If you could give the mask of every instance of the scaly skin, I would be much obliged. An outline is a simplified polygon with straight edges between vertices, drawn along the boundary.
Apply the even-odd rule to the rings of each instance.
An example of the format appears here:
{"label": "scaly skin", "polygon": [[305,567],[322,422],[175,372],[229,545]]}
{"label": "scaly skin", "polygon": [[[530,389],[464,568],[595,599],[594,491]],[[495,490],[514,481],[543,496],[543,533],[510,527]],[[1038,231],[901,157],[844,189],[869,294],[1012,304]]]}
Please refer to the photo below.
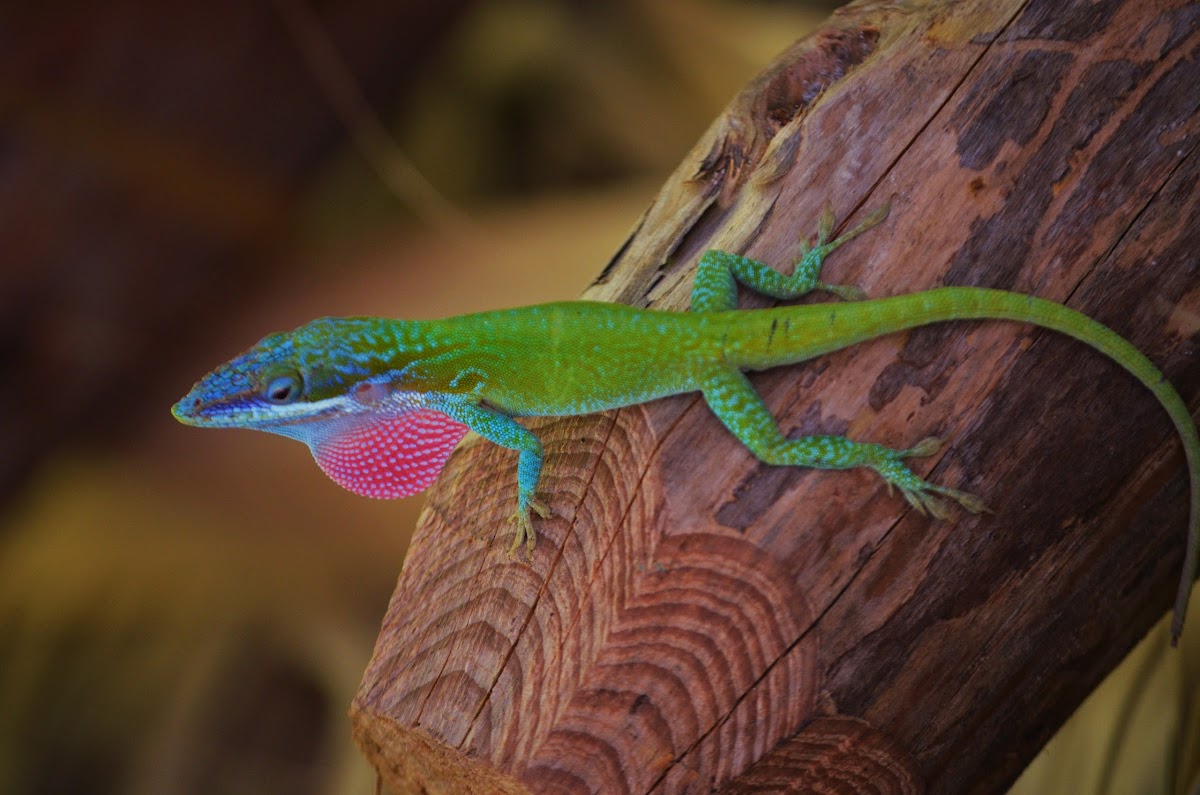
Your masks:
{"label": "scaly skin", "polygon": [[[880,336],[933,323],[973,319],[997,319],[1029,323],[1064,333],[1100,351],[1133,374],[1163,405],[1182,439],[1191,477],[1191,510],[1185,566],[1175,605],[1173,641],[1179,638],[1200,549],[1200,436],[1181,398],[1149,360],[1119,335],[1072,309],[1034,297],[991,289],[954,287],[865,301],[859,289],[819,281],[820,267],[828,253],[885,218],[886,207],[836,240],[827,240],[834,224],[828,209],[821,220],[816,247],[806,250],[790,277],[742,256],[709,250],[699,262],[690,312],[662,312],[606,303],[562,302],[427,321],[363,318],[319,319],[288,333],[274,334],[201,380],[172,410],[181,423],[206,427],[244,427],[277,433],[306,442],[324,471],[348,489],[372,497],[399,497],[424,490],[436,476],[467,429],[519,453],[513,553],[523,545],[532,551],[536,537],[530,513],[546,518],[550,510],[535,497],[542,464],[542,443],[515,417],[579,415],[640,403],[675,394],[699,390],[716,416],[752,453],[765,463],[831,469],[871,467],[921,512],[946,517],[945,496],[972,512],[987,510],[978,497],[919,479],[902,460],[932,454],[941,443],[929,438],[906,450],[834,436],[786,438],[742,372],[798,362]],[[849,302],[737,311],[736,283],[783,300],[821,289]]]}

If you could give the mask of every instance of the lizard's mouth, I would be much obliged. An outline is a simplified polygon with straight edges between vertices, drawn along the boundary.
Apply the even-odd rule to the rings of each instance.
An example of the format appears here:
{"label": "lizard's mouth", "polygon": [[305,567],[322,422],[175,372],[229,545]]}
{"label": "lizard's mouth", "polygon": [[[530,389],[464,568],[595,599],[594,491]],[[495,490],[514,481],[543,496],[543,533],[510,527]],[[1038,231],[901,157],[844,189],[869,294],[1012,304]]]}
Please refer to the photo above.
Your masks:
{"label": "lizard's mouth", "polygon": [[172,406],[171,412],[175,419],[184,424],[197,427],[230,427],[247,425],[252,417],[259,412],[252,411],[250,406],[237,406],[228,401],[207,401],[196,395],[193,391]]}
{"label": "lizard's mouth", "polygon": [[267,406],[255,396],[244,391],[231,394],[214,394],[206,381],[201,381],[170,409],[172,414],[180,423],[197,427],[263,427],[276,423],[285,418],[278,416]]}
{"label": "lizard's mouth", "polygon": [[218,428],[224,427],[245,428],[279,432],[285,435],[295,435],[285,430],[290,427],[310,423],[342,412],[344,401],[339,399],[281,405],[267,404],[257,396],[225,397],[219,400],[207,400],[194,389],[172,406],[171,413],[181,423],[195,427]]}
{"label": "lizard's mouth", "polygon": [[172,416],[178,421],[184,424],[191,425],[202,425],[203,422],[199,416],[198,411],[200,400],[186,396],[174,404],[171,409]]}

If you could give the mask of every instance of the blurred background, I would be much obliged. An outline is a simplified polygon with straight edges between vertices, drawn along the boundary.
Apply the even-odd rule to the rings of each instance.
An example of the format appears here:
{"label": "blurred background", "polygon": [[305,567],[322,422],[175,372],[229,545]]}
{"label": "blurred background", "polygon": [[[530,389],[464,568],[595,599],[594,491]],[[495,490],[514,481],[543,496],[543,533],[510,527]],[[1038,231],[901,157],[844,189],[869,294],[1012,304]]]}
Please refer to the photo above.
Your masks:
{"label": "blurred background", "polygon": [[[370,793],[375,776],[353,747],[345,713],[368,658],[419,509],[419,498],[386,504],[357,498],[323,478],[302,446],[264,434],[202,432],[175,424],[167,410],[198,377],[266,334],[324,315],[435,316],[577,296],[615,252],[667,174],[739,88],[796,38],[819,24],[838,3],[698,0],[428,2],[241,0],[167,4],[135,0],[64,2],[11,5],[0,13],[0,575],[0,793]],[[1101,788],[1140,792],[1149,779],[1166,785],[1173,740],[1155,733],[1141,758],[1125,752],[1137,709],[1161,726],[1145,693],[1167,682],[1166,704],[1177,702],[1182,673],[1153,653],[1136,667],[1134,690],[1085,720],[1109,756],[1084,748]],[[1060,765],[1047,758],[1036,763],[1029,792],[1056,791]]]}

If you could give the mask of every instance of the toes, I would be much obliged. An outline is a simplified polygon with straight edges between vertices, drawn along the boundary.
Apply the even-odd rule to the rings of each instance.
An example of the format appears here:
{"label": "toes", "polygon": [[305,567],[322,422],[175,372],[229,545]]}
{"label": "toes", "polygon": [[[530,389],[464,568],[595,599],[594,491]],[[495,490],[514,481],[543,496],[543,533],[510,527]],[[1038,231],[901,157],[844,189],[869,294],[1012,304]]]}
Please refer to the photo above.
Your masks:
{"label": "toes", "polygon": [[863,290],[855,285],[835,285],[822,282],[816,282],[815,288],[832,294],[836,296],[841,300],[851,302],[856,301],[865,300],[867,296]]}
{"label": "toes", "polygon": [[930,515],[939,520],[947,520],[950,516],[949,510],[945,502],[928,493],[922,493],[921,498],[927,509]]}
{"label": "toes", "polygon": [[950,515],[944,502],[928,492],[923,488],[918,489],[903,489],[903,494],[910,505],[923,516],[927,515],[939,520],[946,520]]}
{"label": "toes", "polygon": [[942,487],[932,487],[938,492],[958,502],[965,509],[973,514],[990,513],[994,513],[980,498],[970,493]]}
{"label": "toes", "polygon": [[[901,489],[901,492],[907,502],[921,515],[928,515],[925,507],[920,498],[919,493],[906,489]],[[889,491],[891,485],[889,482]]]}
{"label": "toes", "polygon": [[827,200],[824,204],[822,210],[822,214],[818,223],[818,246],[824,245],[832,233],[835,225],[835,218],[833,208],[831,202]]}
{"label": "toes", "polygon": [[887,218],[890,212],[890,201],[870,213],[856,228],[860,231],[865,231],[878,224]]}
{"label": "toes", "polygon": [[551,509],[544,503],[536,499],[531,499],[529,502],[529,508],[538,514],[538,516],[544,519],[548,519],[553,515]]}
{"label": "toes", "polygon": [[973,514],[992,513],[991,509],[978,497],[969,493],[926,483],[918,487],[909,489],[903,488],[901,490],[907,502],[922,515],[928,515],[940,520],[946,520],[951,516],[947,503],[936,495],[941,495],[957,502],[966,510]]}
{"label": "toes", "polygon": [[510,559],[515,558],[522,545],[525,545],[530,554],[537,539],[528,514],[525,510],[519,510],[509,517],[509,523],[515,524],[513,540],[507,553]]}
{"label": "toes", "polygon": [[902,451],[901,457],[926,457],[936,454],[943,444],[943,440],[936,437],[928,437],[918,442],[916,445],[906,450]]}

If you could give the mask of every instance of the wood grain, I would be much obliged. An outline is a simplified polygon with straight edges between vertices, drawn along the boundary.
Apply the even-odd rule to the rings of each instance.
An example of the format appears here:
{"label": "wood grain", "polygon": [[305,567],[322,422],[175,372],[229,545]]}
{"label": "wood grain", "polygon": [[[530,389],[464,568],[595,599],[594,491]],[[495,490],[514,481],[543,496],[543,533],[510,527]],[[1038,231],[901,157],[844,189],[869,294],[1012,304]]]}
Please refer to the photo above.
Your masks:
{"label": "wood grain", "polygon": [[[1166,609],[1180,568],[1187,506],[1182,454],[1168,420],[1149,394],[1112,364],[1069,340],[1008,323],[957,323],[892,337],[752,378],[788,434],[832,432],[904,446],[932,434],[952,440],[941,456],[919,463],[936,481],[984,495],[996,514],[937,522],[914,514],[872,475],[764,467],[744,451],[693,396],[593,416],[530,422],[548,451],[543,491],[554,511],[528,564],[504,556],[515,485],[514,454],[480,442],[459,449],[431,495],[351,713],[359,745],[395,791],[467,792],[481,769],[496,777],[498,792],[1001,792],[1072,709]],[[1117,329],[1147,353],[1194,405],[1200,386],[1200,199],[1200,10],[1181,2],[854,3],[786,52],[733,102],[681,164],[586,298],[683,309],[696,259],[706,247],[740,251],[785,268],[827,198],[848,222],[890,200],[889,221],[835,254],[826,274],[880,297],[951,283],[1013,289],[1064,302]]]}

